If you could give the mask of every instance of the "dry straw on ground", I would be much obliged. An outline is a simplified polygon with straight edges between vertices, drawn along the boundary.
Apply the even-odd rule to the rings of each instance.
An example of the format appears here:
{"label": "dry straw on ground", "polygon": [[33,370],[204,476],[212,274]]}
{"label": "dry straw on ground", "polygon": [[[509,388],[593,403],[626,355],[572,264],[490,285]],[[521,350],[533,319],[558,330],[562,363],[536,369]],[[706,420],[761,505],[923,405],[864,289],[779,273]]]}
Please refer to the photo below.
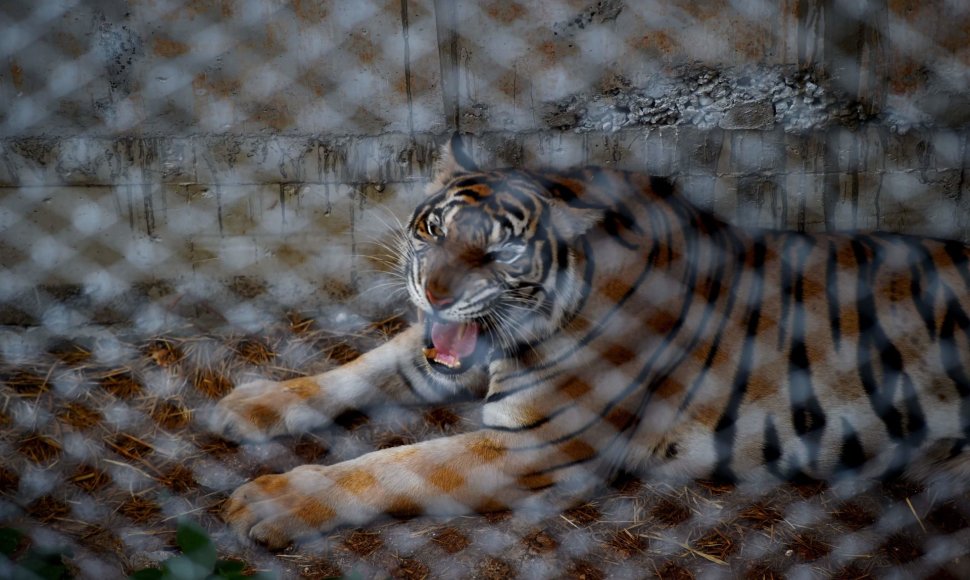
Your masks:
{"label": "dry straw on ground", "polygon": [[122,356],[105,365],[97,343],[55,341],[31,359],[0,360],[0,441],[8,457],[0,469],[0,498],[8,504],[6,524],[34,533],[51,532],[74,549],[72,564],[81,573],[95,561],[125,573],[146,554],[174,549],[174,533],[179,517],[191,517],[208,529],[227,556],[241,557],[258,569],[277,568],[288,576],[314,578],[350,573],[407,578],[446,576],[488,578],[559,576],[582,578],[628,577],[697,578],[712,572],[745,578],[782,578],[797,571],[838,578],[861,578],[899,572],[957,578],[970,574],[969,558],[934,559],[941,540],[970,546],[970,496],[935,501],[921,487],[908,484],[878,485],[860,494],[842,498],[824,484],[785,485],[755,492],[705,480],[681,487],[623,476],[602,494],[551,517],[506,512],[458,517],[383,521],[364,529],[338,531],[326,539],[276,554],[232,542],[217,514],[232,487],[225,482],[288,469],[305,462],[335,462],[371,449],[398,446],[475,427],[475,403],[380,415],[346,414],[331,431],[278,441],[284,450],[267,459],[207,432],[197,415],[246,377],[288,378],[322,371],[352,359],[404,328],[402,318],[389,318],[352,333],[329,333],[311,319],[294,315],[258,336],[194,334],[125,338],[125,331],[113,328]]}

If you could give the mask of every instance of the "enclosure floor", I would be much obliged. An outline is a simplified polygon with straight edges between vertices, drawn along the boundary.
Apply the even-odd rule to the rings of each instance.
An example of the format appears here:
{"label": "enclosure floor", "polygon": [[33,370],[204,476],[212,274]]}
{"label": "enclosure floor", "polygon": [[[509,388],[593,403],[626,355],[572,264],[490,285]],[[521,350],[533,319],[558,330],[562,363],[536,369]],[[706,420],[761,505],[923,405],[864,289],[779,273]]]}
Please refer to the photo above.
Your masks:
{"label": "enclosure floor", "polygon": [[624,476],[591,500],[555,515],[503,512],[446,519],[389,520],[361,529],[340,531],[315,542],[274,553],[236,542],[219,518],[219,507],[236,485],[256,475],[283,471],[307,462],[333,463],[370,451],[464,431],[477,425],[477,404],[427,409],[397,409],[344,417],[329,431],[257,446],[239,446],[207,433],[203,419],[206,409],[246,377],[286,378],[320,372],[349,360],[400,330],[404,321],[393,317],[346,334],[323,331],[314,321],[295,315],[258,335],[200,334],[191,329],[154,337],[132,336],[120,327],[88,328],[76,336],[52,338],[26,328],[2,328],[0,443],[4,459],[0,472],[0,527],[15,527],[31,537],[17,549],[23,553],[29,546],[69,546],[68,566],[79,576],[117,577],[175,554],[175,529],[180,518],[192,518],[208,530],[223,557],[243,559],[252,569],[274,569],[287,578],[351,575],[358,577],[586,578],[815,577],[860,578],[898,573],[901,577],[970,578],[970,493],[942,498],[937,490],[906,483],[876,484],[851,494],[822,484],[787,485],[748,489],[701,481],[682,486]]}

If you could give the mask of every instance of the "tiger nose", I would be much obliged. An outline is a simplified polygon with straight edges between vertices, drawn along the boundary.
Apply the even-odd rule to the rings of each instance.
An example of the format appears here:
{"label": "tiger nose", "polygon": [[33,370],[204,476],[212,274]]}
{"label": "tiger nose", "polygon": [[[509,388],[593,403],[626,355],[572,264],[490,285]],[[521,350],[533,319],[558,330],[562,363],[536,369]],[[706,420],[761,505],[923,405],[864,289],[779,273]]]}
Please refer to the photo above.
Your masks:
{"label": "tiger nose", "polygon": [[432,306],[443,307],[450,305],[454,302],[454,297],[437,295],[428,286],[425,291],[426,297]]}

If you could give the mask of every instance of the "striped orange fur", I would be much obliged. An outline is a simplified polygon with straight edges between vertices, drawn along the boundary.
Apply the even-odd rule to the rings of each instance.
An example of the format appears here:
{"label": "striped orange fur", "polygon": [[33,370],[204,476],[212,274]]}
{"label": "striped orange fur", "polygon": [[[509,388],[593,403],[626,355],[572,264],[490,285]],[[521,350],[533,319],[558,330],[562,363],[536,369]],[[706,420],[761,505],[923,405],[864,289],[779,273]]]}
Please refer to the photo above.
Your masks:
{"label": "striped orange fur", "polygon": [[259,382],[239,387],[219,404],[214,427],[235,437],[267,437],[321,427],[342,411],[392,399],[410,403],[444,401],[471,394],[482,397],[482,428],[465,434],[375,452],[332,466],[309,466],[244,485],[231,497],[225,517],[241,534],[275,546],[347,524],[362,524],[383,513],[458,512],[526,504],[547,494],[571,497],[589,493],[619,468],[670,477],[817,479],[970,473],[970,248],[956,242],[887,234],[813,234],[739,229],[693,206],[666,180],[599,168],[546,172],[513,169],[479,171],[458,148],[412,216],[401,252],[409,293],[423,320],[346,368],[289,383]]}

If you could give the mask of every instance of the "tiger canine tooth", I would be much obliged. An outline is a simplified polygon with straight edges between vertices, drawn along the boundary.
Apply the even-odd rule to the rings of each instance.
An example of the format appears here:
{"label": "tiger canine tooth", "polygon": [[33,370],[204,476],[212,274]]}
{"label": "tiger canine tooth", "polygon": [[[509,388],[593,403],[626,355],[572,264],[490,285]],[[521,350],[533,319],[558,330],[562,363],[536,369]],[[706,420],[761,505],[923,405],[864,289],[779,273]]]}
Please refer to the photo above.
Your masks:
{"label": "tiger canine tooth", "polygon": [[461,360],[458,358],[453,356],[441,354],[434,348],[424,348],[423,353],[426,358],[434,361],[451,369],[457,369],[461,368]]}

